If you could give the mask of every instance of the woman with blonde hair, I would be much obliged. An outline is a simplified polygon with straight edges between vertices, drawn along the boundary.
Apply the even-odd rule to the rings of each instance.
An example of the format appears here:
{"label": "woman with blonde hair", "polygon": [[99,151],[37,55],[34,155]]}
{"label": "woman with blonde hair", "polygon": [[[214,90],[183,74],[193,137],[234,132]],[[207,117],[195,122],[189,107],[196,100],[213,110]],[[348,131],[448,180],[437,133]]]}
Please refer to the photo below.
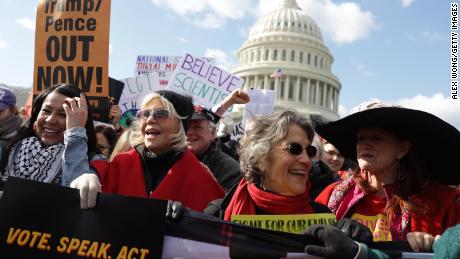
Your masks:
{"label": "woman with blonde hair", "polygon": [[[127,152],[117,154],[112,161],[97,161],[91,165],[97,170],[102,186],[102,191],[123,195],[179,201],[191,209],[201,211],[206,207],[209,202],[224,195],[223,190],[206,168],[200,163],[186,146],[186,137],[185,133],[188,126],[188,122],[193,112],[193,106],[191,98],[171,91],[161,90],[147,96],[143,99],[136,123],[140,131],[140,138],[142,142]],[[85,182],[85,178],[77,179],[74,186],[81,189],[81,194],[82,201],[90,195],[89,200],[95,200],[95,193],[90,190],[83,189],[84,186],[96,186],[100,183],[91,183]]]}

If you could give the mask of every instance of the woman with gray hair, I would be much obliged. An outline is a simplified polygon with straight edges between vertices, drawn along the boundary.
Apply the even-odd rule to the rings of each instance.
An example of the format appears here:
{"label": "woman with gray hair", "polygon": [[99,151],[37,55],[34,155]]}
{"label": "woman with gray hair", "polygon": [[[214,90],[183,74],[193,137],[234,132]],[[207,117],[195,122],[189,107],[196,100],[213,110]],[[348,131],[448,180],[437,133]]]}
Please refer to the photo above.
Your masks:
{"label": "woman with gray hair", "polygon": [[[146,96],[141,103],[141,109],[138,113],[138,119],[136,127],[140,129],[140,143],[128,152],[117,154],[111,162],[99,161],[91,164],[96,169],[102,184],[102,191],[112,193],[131,196],[179,201],[188,207],[194,210],[202,211],[210,201],[224,196],[223,190],[213,177],[211,173],[198,161],[190,150],[186,148],[185,134],[193,109],[191,98],[166,90],[162,90]],[[74,184],[77,188],[88,184],[84,183]]]}
{"label": "woman with gray hair", "polygon": [[225,212],[224,220],[231,220],[231,215],[246,214],[305,214],[317,212],[330,212],[325,206],[310,203],[308,176],[312,163],[311,159],[316,153],[316,148],[311,145],[314,135],[314,131],[309,121],[294,110],[288,110],[272,115],[255,118],[253,127],[248,131],[241,144],[241,154],[240,158],[241,168],[244,177],[240,182]]}

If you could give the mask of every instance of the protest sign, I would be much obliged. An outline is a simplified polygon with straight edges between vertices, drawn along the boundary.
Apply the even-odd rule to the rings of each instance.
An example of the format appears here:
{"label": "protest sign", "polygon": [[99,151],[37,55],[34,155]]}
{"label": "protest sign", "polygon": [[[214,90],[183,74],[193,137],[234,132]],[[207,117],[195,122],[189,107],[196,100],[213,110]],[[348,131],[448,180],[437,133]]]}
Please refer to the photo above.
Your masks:
{"label": "protest sign", "polygon": [[102,121],[107,120],[103,116],[107,113],[109,105],[108,100],[109,93],[108,68],[110,13],[111,0],[40,0],[37,9],[35,44],[34,76],[33,93],[35,97],[49,86],[60,83],[69,83],[81,89],[88,97],[88,103],[92,109],[94,119]]}
{"label": "protest sign", "polygon": [[[180,56],[166,56],[144,55],[138,55],[136,61],[135,76],[148,74],[151,73],[156,73],[159,79],[153,82],[158,88],[166,87],[169,81],[181,58]],[[209,63],[214,64],[214,58],[204,58],[206,57],[200,59],[202,59]]]}
{"label": "protest sign", "polygon": [[181,59],[174,72],[166,88],[166,89],[183,94],[192,96],[194,104],[202,105],[208,108],[211,108],[223,100],[234,90],[241,87],[243,83],[243,79],[233,75],[227,71],[223,70],[201,58],[196,58],[190,54],[186,53]]}
{"label": "protest sign", "polygon": [[331,213],[316,213],[314,214],[304,214],[282,215],[232,215],[231,220],[232,222],[251,226],[259,228],[298,234],[303,232],[308,227],[315,224],[330,225],[334,224],[336,221],[335,215]]}
{"label": "protest sign", "polygon": [[238,141],[243,137],[244,133],[244,127],[242,121],[238,122],[233,125],[230,138],[233,140],[237,140]]}
{"label": "protest sign", "polygon": [[107,194],[99,194],[97,205],[94,209],[84,210],[80,209],[79,190],[11,177],[6,184],[3,196],[0,200],[0,211],[9,212],[0,214],[0,249],[2,258],[114,258],[161,258],[163,243],[166,201],[129,197]]}
{"label": "protest sign", "polygon": [[269,115],[273,113],[275,100],[275,92],[272,90],[268,90],[252,89],[252,88],[248,90],[248,94],[250,98],[250,102],[245,105],[245,110],[243,116],[243,127],[252,117],[260,115]]}
{"label": "protest sign", "polygon": [[147,74],[135,77],[127,78],[123,80],[124,84],[124,88],[122,93],[118,104],[123,114],[128,110],[135,109],[139,109],[142,99],[147,95],[161,89],[154,82],[158,81],[158,76],[156,73]]}

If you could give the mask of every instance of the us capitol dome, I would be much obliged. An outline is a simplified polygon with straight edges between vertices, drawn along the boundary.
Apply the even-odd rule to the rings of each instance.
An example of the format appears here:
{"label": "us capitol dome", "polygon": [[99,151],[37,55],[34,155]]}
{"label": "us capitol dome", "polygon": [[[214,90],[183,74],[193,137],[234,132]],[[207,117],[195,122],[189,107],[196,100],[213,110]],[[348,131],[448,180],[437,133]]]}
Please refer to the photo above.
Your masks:
{"label": "us capitol dome", "polygon": [[[304,13],[294,0],[282,0],[279,8],[261,18],[251,29],[248,38],[237,52],[238,66],[232,73],[244,79],[243,89],[247,90],[249,88],[274,90],[276,94],[275,109],[284,108],[294,108],[304,114],[319,114],[330,120],[338,120],[338,105],[341,86],[339,80],[331,71],[331,67],[334,60],[329,50],[324,43],[323,37],[320,29],[313,19]],[[279,69],[283,72],[280,77],[271,77],[274,71]]]}

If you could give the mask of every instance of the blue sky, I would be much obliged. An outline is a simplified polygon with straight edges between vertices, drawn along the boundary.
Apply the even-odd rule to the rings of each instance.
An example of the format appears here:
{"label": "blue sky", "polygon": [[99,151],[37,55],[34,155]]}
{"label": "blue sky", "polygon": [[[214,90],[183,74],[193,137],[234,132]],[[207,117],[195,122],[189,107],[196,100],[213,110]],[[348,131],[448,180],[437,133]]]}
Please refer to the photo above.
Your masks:
{"label": "blue sky", "polygon": [[[360,103],[376,98],[431,112],[460,128],[460,101],[450,100],[450,1],[422,0],[297,0],[300,7],[317,22],[321,29],[326,43],[335,59],[332,69],[341,81],[342,89],[340,96],[340,112],[343,116]],[[111,47],[109,75],[113,78],[133,77],[135,60],[138,54],[162,55],[180,55],[187,51],[199,56],[204,55],[216,57],[216,63],[229,70],[236,66],[236,52],[246,39],[250,27],[262,16],[277,7],[281,0],[138,0],[130,1],[112,0],[110,43]],[[31,86],[33,74],[35,9],[38,1],[26,0],[0,0],[0,83],[16,86]]]}

